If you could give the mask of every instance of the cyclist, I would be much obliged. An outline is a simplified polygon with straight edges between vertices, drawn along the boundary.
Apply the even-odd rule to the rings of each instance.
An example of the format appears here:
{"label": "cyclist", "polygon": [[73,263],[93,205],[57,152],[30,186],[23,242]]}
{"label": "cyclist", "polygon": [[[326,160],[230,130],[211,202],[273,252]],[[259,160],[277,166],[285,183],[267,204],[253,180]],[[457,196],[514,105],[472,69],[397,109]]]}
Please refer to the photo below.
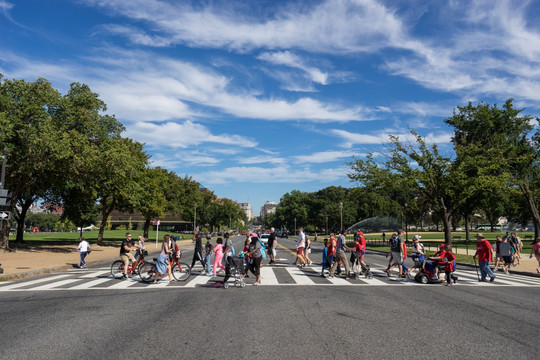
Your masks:
{"label": "cyclist", "polygon": [[142,247],[137,244],[133,244],[132,237],[131,233],[126,233],[126,237],[123,241],[120,250],[120,256],[122,260],[124,263],[124,271],[123,278],[128,278],[128,270],[130,260],[133,264],[136,261],[131,251],[133,247],[141,249],[141,248]]}

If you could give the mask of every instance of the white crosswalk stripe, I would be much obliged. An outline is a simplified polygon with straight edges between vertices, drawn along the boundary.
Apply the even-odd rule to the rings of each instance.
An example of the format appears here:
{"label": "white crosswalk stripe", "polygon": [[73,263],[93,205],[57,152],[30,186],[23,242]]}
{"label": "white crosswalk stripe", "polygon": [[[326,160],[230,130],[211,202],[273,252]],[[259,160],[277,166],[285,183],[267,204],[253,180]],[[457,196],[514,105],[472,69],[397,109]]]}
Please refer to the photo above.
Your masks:
{"label": "white crosswalk stripe", "polygon": [[[77,290],[120,290],[185,289],[220,284],[223,280],[222,276],[210,277],[196,270],[186,282],[169,282],[166,276],[155,284],[143,283],[138,276],[127,279],[115,279],[111,276],[109,268],[104,267],[95,269],[68,271],[58,274],[46,276],[31,280],[18,280],[0,283],[0,292],[17,291],[54,291]],[[388,278],[383,267],[379,268],[372,266],[373,279],[368,279],[362,276],[357,280],[336,276],[332,278],[320,276],[322,270],[321,266],[312,266],[301,269],[292,265],[281,264],[277,266],[265,266],[261,268],[261,286],[427,286],[406,278],[399,278],[395,272]],[[458,286],[495,286],[504,287],[509,286],[532,287],[540,287],[540,278],[515,274],[505,274],[497,271],[495,283],[485,282],[479,282],[475,270],[462,268],[454,273],[459,277]],[[252,276],[246,280],[248,285],[255,281]],[[230,277],[229,285],[234,285],[234,277]]]}

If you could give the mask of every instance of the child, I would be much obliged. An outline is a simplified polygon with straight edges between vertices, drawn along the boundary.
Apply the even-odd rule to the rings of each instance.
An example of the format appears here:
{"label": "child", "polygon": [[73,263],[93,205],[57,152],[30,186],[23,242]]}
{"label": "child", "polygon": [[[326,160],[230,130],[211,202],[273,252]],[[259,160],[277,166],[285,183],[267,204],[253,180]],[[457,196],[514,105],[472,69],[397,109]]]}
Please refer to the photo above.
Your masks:
{"label": "child", "polygon": [[210,276],[211,274],[211,270],[212,268],[210,264],[211,255],[212,251],[214,248],[213,244],[211,242],[211,238],[207,238],[207,242],[204,249],[205,251],[205,256],[204,261],[206,265],[206,275]]}
{"label": "child", "polygon": [[[245,268],[248,269],[250,260],[250,256],[246,254],[249,252],[249,247],[251,240],[252,239],[248,237],[245,242],[245,245],[243,249],[245,265]],[[249,279],[249,275],[247,271],[246,272],[245,277]]]}
{"label": "child", "polygon": [[457,283],[458,279],[458,277],[452,274],[455,270],[455,262],[456,258],[455,256],[451,251],[451,246],[446,244],[445,251],[446,249],[445,254],[443,259],[445,267],[446,281],[447,281],[446,286],[452,286],[452,285]]}
{"label": "child", "polygon": [[324,272],[325,269],[330,269],[330,261],[328,255],[328,240],[326,237],[324,240],[324,246],[322,254],[322,268],[321,277],[325,277]]}
{"label": "child", "polygon": [[138,238],[138,246],[134,256],[136,260],[138,259],[141,254],[145,249],[144,238],[143,236],[139,235]]}
{"label": "child", "polygon": [[85,258],[90,251],[89,243],[86,241],[84,237],[80,237],[80,242],[77,248],[80,252],[80,261],[79,268],[86,268]]}
{"label": "child", "polygon": [[223,248],[222,244],[223,242],[222,238],[218,238],[217,240],[217,244],[213,249],[215,256],[213,265],[213,269],[211,277],[216,277],[216,272],[218,266],[221,270],[225,271],[225,268],[221,263],[223,256]]}

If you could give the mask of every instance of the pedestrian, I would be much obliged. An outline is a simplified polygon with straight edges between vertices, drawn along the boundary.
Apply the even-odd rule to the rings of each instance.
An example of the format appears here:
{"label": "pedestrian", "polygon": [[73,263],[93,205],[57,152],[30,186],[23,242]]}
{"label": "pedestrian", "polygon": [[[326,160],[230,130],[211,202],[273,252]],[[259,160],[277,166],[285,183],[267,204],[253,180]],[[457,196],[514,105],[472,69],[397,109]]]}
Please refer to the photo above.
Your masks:
{"label": "pedestrian", "polygon": [[391,271],[396,264],[399,270],[400,277],[405,277],[403,273],[403,240],[402,236],[404,232],[402,229],[399,229],[396,236],[392,236],[390,243],[390,250],[392,258],[390,259],[391,264],[385,271],[390,278],[391,274]]}
{"label": "pedestrian", "polygon": [[456,262],[455,264],[456,257],[455,256],[451,251],[451,247],[448,243],[445,248],[445,257],[442,259],[445,265],[446,282],[446,286],[452,286],[452,285],[457,283],[458,279],[459,278],[452,273],[455,271]]}
{"label": "pedestrian", "polygon": [[[204,259],[202,255],[202,240],[199,232],[195,232],[192,239],[192,242],[195,243],[194,252],[192,263],[190,267],[190,270],[192,270],[194,266],[197,261],[200,261],[203,267],[203,270],[206,270],[205,267]],[[211,234],[207,234],[207,239],[212,237],[209,235]]]}
{"label": "pedestrian", "polygon": [[305,235],[303,231],[303,227],[300,227],[299,230],[296,247],[297,253],[295,264],[297,264],[299,268],[301,268],[306,265],[305,264],[304,252],[305,248]]}
{"label": "pedestrian", "polygon": [[334,233],[331,233],[330,236],[330,240],[328,246],[328,254],[329,266],[332,267],[335,261],[336,250],[337,246],[337,238],[336,238]]}
{"label": "pedestrian", "polygon": [[308,234],[305,234],[305,249],[304,253],[305,265],[310,265],[313,263],[309,257],[309,256],[311,253],[311,242],[310,238]]}
{"label": "pedestrian", "polygon": [[382,241],[385,242],[386,235],[385,232],[382,232]]}
{"label": "pedestrian", "polygon": [[86,268],[87,266],[85,260],[86,257],[91,250],[90,251],[90,246],[88,242],[86,241],[84,237],[80,237],[80,242],[77,248],[80,252],[80,261],[79,268]]}
{"label": "pedestrian", "polygon": [[250,271],[255,275],[256,279],[255,283],[252,285],[256,286],[261,284],[261,278],[260,271],[262,264],[262,253],[261,242],[255,234],[251,239],[248,249],[247,255],[251,257],[249,267]]}
{"label": "pedestrian", "polygon": [[504,265],[504,261],[502,258],[500,251],[500,244],[501,244],[503,240],[500,236],[496,236],[495,251],[495,255],[496,259],[494,267],[494,270],[502,270],[498,268],[500,267],[498,266],[503,266],[503,270],[504,268],[503,263]]}
{"label": "pedestrian", "polygon": [[224,254],[222,264],[224,266],[226,266],[227,262],[227,258],[234,255],[235,253],[233,245],[228,232],[225,232],[224,237],[223,252]]}
{"label": "pedestrian", "polygon": [[268,254],[270,259],[269,264],[275,264],[277,240],[274,227],[271,227],[270,231],[270,235],[268,241]]}
{"label": "pedestrian", "polygon": [[522,247],[522,242],[520,238],[515,231],[514,233],[511,233],[511,240],[514,245],[515,251],[514,261],[513,265],[515,266],[520,264],[521,253]]}
{"label": "pedestrian", "polygon": [[476,237],[477,241],[476,247],[477,249],[475,255],[472,257],[474,258],[478,257],[478,261],[479,267],[481,274],[480,282],[487,282],[486,278],[489,274],[491,283],[495,280],[495,275],[489,266],[493,258],[493,249],[490,243],[484,237],[482,233],[477,233]]}
{"label": "pedestrian", "polygon": [[206,275],[210,276],[211,274],[212,265],[210,265],[210,263],[212,251],[214,247],[211,241],[210,237],[205,244],[205,249],[204,247],[205,253],[205,258],[204,260],[206,268]]}
{"label": "pedestrian", "polygon": [[[509,268],[513,263],[512,248],[511,239],[507,238],[503,238],[505,239],[501,239],[501,241],[499,244],[499,249],[500,255],[502,259],[503,265],[503,270],[507,275],[509,272]],[[498,240],[500,239],[500,236],[497,236]]]}
{"label": "pedestrian", "polygon": [[170,236],[165,234],[163,244],[162,242],[161,252],[156,262],[156,272],[153,283],[156,284],[158,279],[159,278],[166,273],[168,274],[169,278],[169,282],[173,281],[169,256],[172,255],[172,251],[169,245]]}
{"label": "pedestrian", "polygon": [[346,244],[346,236],[347,232],[343,229],[337,239],[336,258],[334,263],[331,268],[329,278],[334,278],[334,273],[337,267],[339,261],[341,260],[345,267],[345,279],[350,279],[350,270],[349,263],[344,252],[349,251],[353,251]]}
{"label": "pedestrian", "polygon": [[535,242],[532,247],[530,255],[530,259],[531,257],[532,259],[533,253],[536,258],[537,262],[538,262],[537,273],[540,274],[540,237],[536,238]]}
{"label": "pedestrian", "polygon": [[217,266],[218,267],[224,272],[225,272],[225,268],[222,264],[221,262],[224,255],[223,252],[223,239],[219,237],[216,242],[217,242],[216,246],[213,248],[214,258],[213,268],[211,277],[216,277]]}
{"label": "pedestrian", "polygon": [[329,270],[331,265],[330,262],[330,260],[328,254],[328,243],[329,243],[327,238],[325,238],[324,241],[324,246],[322,254],[322,266],[321,277],[325,277],[324,271],[327,269]]}
{"label": "pedestrian", "polygon": [[420,268],[425,259],[425,250],[424,245],[420,242],[421,236],[419,235],[414,235],[413,239],[412,256],[411,256],[414,262],[414,267],[419,268]]}

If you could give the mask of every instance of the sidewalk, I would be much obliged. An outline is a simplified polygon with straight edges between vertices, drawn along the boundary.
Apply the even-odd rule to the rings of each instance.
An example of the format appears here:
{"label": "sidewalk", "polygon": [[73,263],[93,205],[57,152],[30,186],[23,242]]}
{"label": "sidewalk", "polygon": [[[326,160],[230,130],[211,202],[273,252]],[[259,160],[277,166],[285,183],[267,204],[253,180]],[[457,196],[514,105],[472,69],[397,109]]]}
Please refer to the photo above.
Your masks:
{"label": "sidewalk", "polygon": [[[70,269],[78,267],[80,259],[79,252],[74,245],[42,245],[38,246],[32,246],[28,249],[11,251],[0,250],[0,266],[4,271],[0,276],[0,281],[35,276],[42,274]],[[114,260],[119,259],[119,251],[120,245],[116,246],[99,246],[95,244],[91,244],[91,252],[86,258],[86,262],[89,268],[98,263],[108,262],[112,263]],[[161,247],[161,241],[156,249],[155,242],[147,241],[146,247],[150,254],[158,252]],[[191,240],[177,241],[178,246],[184,248],[192,244]]]}

